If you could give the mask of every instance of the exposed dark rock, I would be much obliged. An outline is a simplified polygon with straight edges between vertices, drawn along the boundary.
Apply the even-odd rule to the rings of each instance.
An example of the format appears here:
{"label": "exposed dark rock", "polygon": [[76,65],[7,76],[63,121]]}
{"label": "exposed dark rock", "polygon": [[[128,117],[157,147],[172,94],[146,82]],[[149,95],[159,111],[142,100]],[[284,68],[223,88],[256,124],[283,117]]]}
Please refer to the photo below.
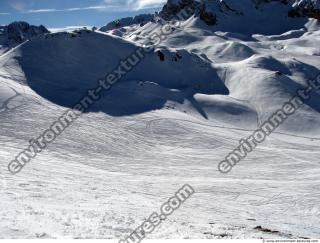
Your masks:
{"label": "exposed dark rock", "polygon": [[279,233],[279,231],[275,231],[267,228],[265,228],[261,226],[258,226],[253,229],[258,230],[262,232],[271,233]]}
{"label": "exposed dark rock", "polygon": [[27,40],[32,38],[43,34],[50,33],[43,25],[37,26],[29,25],[28,23],[24,22],[14,22],[5,27],[4,25],[1,35],[2,39],[4,39],[4,44],[8,45],[12,45],[19,44]]}
{"label": "exposed dark rock", "polygon": [[210,12],[207,12],[205,8],[203,8],[200,12],[200,19],[204,21],[207,25],[215,25],[217,23],[217,19],[216,15]]}
{"label": "exposed dark rock", "polygon": [[132,25],[137,24],[141,26],[142,26],[148,22],[154,21],[153,20],[155,15],[153,14],[144,14],[134,17],[129,17],[120,19],[109,23],[105,26],[100,28],[100,31],[104,31],[104,32]]}
{"label": "exposed dark rock", "polygon": [[[162,22],[163,20],[168,21],[175,19],[185,20],[193,16],[198,17],[208,25],[213,26],[224,22],[223,17],[227,15],[245,15],[245,11],[237,9],[237,7],[233,6],[232,1],[228,2],[224,0],[205,0],[201,1],[195,0],[167,0],[167,2],[159,13],[139,15],[133,18],[124,18],[117,21],[113,21],[99,30],[103,31],[107,31],[135,24],[142,26],[149,22]],[[320,20],[320,0],[294,0],[296,1],[288,0],[251,0],[256,9],[260,11],[267,4],[277,2],[285,5],[288,10],[288,16],[293,18],[302,17],[308,17]]]}
{"label": "exposed dark rock", "polygon": [[165,61],[165,57],[164,53],[159,50],[157,52],[158,58],[159,56],[160,61]]}
{"label": "exposed dark rock", "polygon": [[179,15],[180,18],[185,19],[186,19],[197,12],[196,11],[200,9],[201,4],[193,0],[168,0],[166,4],[164,6],[161,12],[159,13],[160,17],[166,20],[170,20],[178,15]]}

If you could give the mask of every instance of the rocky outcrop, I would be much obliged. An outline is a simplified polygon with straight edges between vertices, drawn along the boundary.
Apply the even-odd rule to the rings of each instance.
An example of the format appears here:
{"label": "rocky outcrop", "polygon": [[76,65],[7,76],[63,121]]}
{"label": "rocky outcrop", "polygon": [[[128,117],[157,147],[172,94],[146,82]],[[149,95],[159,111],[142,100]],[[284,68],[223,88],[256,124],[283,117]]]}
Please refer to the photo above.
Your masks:
{"label": "rocky outcrop", "polygon": [[[166,20],[169,20],[183,12],[185,17],[187,18],[194,15],[202,20],[209,25],[215,25],[218,21],[218,13],[230,14],[243,15],[244,13],[234,8],[228,4],[228,1],[222,0],[205,0],[200,2],[193,0],[168,0],[160,13],[160,17]],[[266,4],[274,2],[278,2],[283,4],[289,6],[289,10],[288,15],[291,17],[308,17],[313,18],[320,19],[320,0],[256,0],[252,0],[252,5],[255,5],[257,9],[264,4]]]}
{"label": "rocky outcrop", "polygon": [[316,19],[320,20],[320,0],[297,0],[295,4],[293,5],[293,9],[289,11],[288,16],[291,17],[307,17]]}
{"label": "rocky outcrop", "polygon": [[160,17],[166,20],[169,20],[175,17],[181,13],[184,15],[181,17],[187,18],[199,11],[202,5],[198,2],[193,0],[168,0],[166,4],[164,6],[162,10],[159,14]]}
{"label": "rocky outcrop", "polygon": [[237,14],[241,14],[230,7],[225,1],[214,0],[208,1],[210,0],[203,1],[201,2],[193,0],[169,0],[165,5],[160,13],[160,17],[166,20],[169,20],[174,17],[178,15],[188,19],[192,15],[194,15],[202,20],[209,25],[215,25],[217,22],[217,12],[227,13],[230,12]]}
{"label": "rocky outcrop", "polygon": [[202,8],[199,15],[200,19],[204,21],[208,25],[215,25],[217,22],[217,17],[214,13],[210,12],[209,12],[204,8]]}
{"label": "rocky outcrop", "polygon": [[[102,31],[108,31],[127,26],[138,24],[143,25],[151,21],[157,21],[161,19],[168,21],[172,20],[173,18],[186,19],[192,16],[198,17],[208,25],[213,26],[225,22],[224,18],[232,16],[240,16],[247,15],[246,19],[250,19],[249,15],[253,13],[252,21],[256,18],[265,7],[272,4],[276,7],[283,8],[283,12],[286,16],[287,12],[289,17],[308,17],[320,20],[320,0],[246,0],[241,3],[237,1],[225,0],[167,0],[167,2],[159,13],[141,15],[134,17],[124,18],[110,23],[99,29]],[[253,8],[256,13],[251,12]]]}
{"label": "rocky outcrop", "polygon": [[104,32],[132,25],[138,24],[142,26],[148,22],[152,21],[154,18],[154,14],[143,14],[133,17],[129,17],[120,19],[109,23],[105,26],[101,27],[99,30]]}
{"label": "rocky outcrop", "polygon": [[14,22],[6,26],[2,26],[1,36],[2,42],[3,44],[8,45],[12,45],[19,44],[27,40],[32,38],[43,34],[50,33],[43,25],[37,26],[29,25],[28,23],[24,22]]}

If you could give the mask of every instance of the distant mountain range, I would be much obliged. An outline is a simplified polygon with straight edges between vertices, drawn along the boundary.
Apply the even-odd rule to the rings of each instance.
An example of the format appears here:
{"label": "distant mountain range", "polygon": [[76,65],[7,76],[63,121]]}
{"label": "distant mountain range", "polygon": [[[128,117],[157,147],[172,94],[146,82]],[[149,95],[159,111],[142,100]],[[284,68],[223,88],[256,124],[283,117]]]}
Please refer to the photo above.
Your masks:
{"label": "distant mountain range", "polygon": [[[167,2],[159,13],[138,15],[134,17],[128,17],[113,21],[100,28],[100,31],[105,32],[133,25],[143,26],[147,23],[162,20],[171,20],[184,10],[184,15],[181,15],[186,19],[192,15],[198,17],[208,25],[213,26],[217,26],[223,29],[234,31],[231,29],[225,29],[226,25],[230,26],[230,21],[234,23],[236,17],[244,24],[243,20],[254,22],[258,18],[265,18],[269,16],[271,29],[273,22],[278,22],[280,18],[285,16],[293,19],[310,17],[320,20],[320,0],[252,0],[235,1],[227,0],[206,0],[202,1],[190,0],[168,0]],[[14,46],[39,35],[50,33],[48,29],[42,25],[38,26],[31,25],[25,22],[14,22],[6,26],[0,26],[0,45],[5,46]],[[250,27],[254,33],[258,28],[252,28],[253,22]],[[270,13],[275,13],[276,17],[271,17]],[[235,25],[237,29],[240,26]],[[263,26],[265,29],[269,26]]]}
{"label": "distant mountain range", "polygon": [[9,46],[11,45],[15,45],[23,42],[28,39],[35,37],[42,34],[49,33],[50,33],[43,25],[37,26],[29,25],[28,23],[24,22],[14,22],[6,26],[0,26],[0,44]]}
{"label": "distant mountain range", "polygon": [[184,10],[187,10],[188,15],[184,15],[185,19],[193,15],[198,17],[209,25],[215,25],[219,23],[225,15],[244,15],[249,14],[248,9],[254,8],[259,12],[263,11],[264,8],[268,8],[268,5],[274,5],[280,3],[282,6],[277,7],[284,9],[283,14],[291,18],[302,17],[308,17],[320,20],[320,0],[292,0],[294,1],[286,0],[245,0],[241,1],[223,0],[205,0],[201,1],[191,0],[168,0],[167,2],[159,13],[139,15],[135,17],[129,17],[113,21],[100,28],[101,31],[107,31],[136,24],[141,25],[151,21],[155,21],[159,18],[166,20],[170,20],[180,13]]}

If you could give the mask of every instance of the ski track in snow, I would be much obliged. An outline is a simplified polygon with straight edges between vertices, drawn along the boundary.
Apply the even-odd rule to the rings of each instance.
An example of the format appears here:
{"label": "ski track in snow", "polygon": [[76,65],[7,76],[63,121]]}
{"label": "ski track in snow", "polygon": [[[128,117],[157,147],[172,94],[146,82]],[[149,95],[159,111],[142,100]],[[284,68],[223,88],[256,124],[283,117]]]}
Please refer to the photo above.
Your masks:
{"label": "ski track in snow", "polygon": [[[1,220],[0,237],[10,236],[14,238],[25,237],[32,238],[37,237],[118,238],[126,236],[183,184],[188,183],[194,187],[197,192],[190,199],[152,234],[150,238],[232,238],[255,237],[287,238],[294,237],[316,237],[320,231],[317,227],[319,218],[312,213],[296,211],[295,201],[315,207],[320,214],[319,203],[319,141],[303,138],[289,138],[285,135],[274,134],[244,161],[240,162],[229,175],[220,175],[217,170],[217,163],[235,146],[240,137],[249,135],[249,131],[244,131],[206,125],[204,121],[198,121],[176,111],[162,110],[125,118],[114,118],[101,113],[85,114],[41,154],[27,165],[22,172],[15,176],[9,174],[6,167],[11,158],[27,145],[26,140],[36,136],[63,112],[52,105],[46,106],[31,102],[16,109],[14,113],[7,113],[1,117],[1,148],[1,162],[2,195],[0,216]],[[253,229],[259,225],[281,233],[264,233]]]}

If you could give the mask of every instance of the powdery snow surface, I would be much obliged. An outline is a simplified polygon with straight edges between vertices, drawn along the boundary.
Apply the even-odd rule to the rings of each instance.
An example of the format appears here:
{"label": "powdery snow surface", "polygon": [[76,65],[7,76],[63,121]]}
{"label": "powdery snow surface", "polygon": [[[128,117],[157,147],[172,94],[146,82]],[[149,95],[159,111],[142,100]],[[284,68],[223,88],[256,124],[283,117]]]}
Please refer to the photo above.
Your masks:
{"label": "powdery snow surface", "polygon": [[[320,65],[319,49],[320,31],[315,20],[306,21],[305,27],[293,29],[281,34],[267,35],[214,31],[193,16],[179,27],[157,48],[164,53],[165,59],[162,63],[155,52],[151,53],[131,72],[102,97],[100,102],[82,116],[42,153],[34,159],[18,175],[11,175],[7,169],[8,163],[27,146],[30,139],[36,138],[44,131],[89,88],[95,87],[99,78],[105,75],[133,51],[151,33],[160,29],[159,23],[127,27],[123,38],[100,32],[82,31],[75,37],[66,32],[45,35],[27,42],[7,52],[0,57],[0,156],[1,162],[0,238],[123,238],[127,236],[186,183],[193,186],[196,193],[154,231],[148,238],[320,238],[320,166],[320,99],[318,93],[251,154],[226,175],[217,171],[217,164],[237,146],[240,139],[249,136],[264,120],[293,96],[296,90],[306,86],[307,80],[313,78],[319,73]],[[177,53],[183,57],[177,61],[173,60]]]}

